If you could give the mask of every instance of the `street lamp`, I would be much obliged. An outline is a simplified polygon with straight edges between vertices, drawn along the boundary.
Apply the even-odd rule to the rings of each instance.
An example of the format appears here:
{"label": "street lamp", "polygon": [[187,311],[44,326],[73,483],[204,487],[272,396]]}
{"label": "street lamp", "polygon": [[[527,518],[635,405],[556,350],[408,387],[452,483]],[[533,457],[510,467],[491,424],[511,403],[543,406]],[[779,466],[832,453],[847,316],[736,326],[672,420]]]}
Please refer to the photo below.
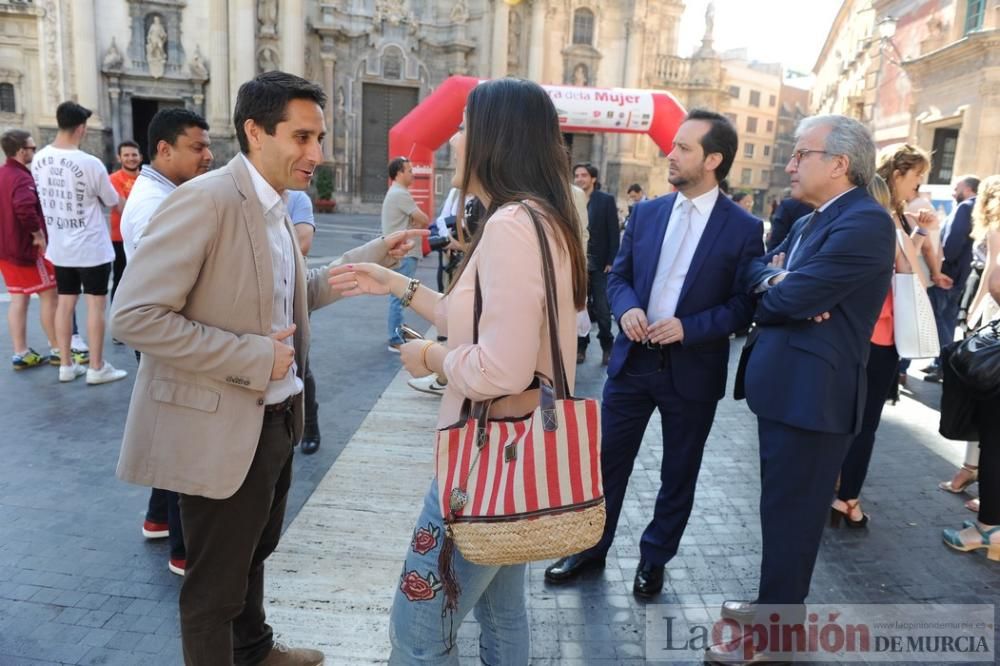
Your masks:
{"label": "street lamp", "polygon": [[881,40],[887,41],[891,41],[896,32],[897,22],[898,22],[896,18],[887,15],[877,23],[877,28],[878,34]]}

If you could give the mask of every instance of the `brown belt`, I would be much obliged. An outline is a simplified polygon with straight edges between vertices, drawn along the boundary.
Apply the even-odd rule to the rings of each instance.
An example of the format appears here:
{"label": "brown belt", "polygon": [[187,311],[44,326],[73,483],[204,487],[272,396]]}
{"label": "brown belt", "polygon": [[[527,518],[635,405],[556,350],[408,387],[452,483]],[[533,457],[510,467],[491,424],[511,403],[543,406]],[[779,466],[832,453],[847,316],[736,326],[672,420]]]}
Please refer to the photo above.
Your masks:
{"label": "brown belt", "polygon": [[271,404],[265,406],[264,411],[265,414],[270,416],[283,414],[291,409],[292,401],[294,396],[290,396],[280,403]]}

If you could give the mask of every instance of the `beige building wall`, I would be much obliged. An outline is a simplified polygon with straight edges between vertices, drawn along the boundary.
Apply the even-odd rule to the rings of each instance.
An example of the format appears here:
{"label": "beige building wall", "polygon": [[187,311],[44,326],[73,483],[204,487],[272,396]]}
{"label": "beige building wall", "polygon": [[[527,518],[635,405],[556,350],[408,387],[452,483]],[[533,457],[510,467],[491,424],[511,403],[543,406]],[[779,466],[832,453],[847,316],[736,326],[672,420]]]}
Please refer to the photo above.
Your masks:
{"label": "beige building wall", "polygon": [[739,150],[727,180],[732,192],[745,191],[752,193],[755,200],[754,212],[762,216],[765,209],[767,192],[771,183],[782,81],[782,70],[780,65],[748,62],[742,57],[723,57],[723,85],[728,95],[721,109],[736,126],[740,139]]}
{"label": "beige building wall", "polygon": [[810,109],[817,114],[839,114],[866,120],[865,93],[871,82],[868,76],[871,70],[871,46],[875,28],[876,13],[871,0],[844,0],[827,37],[813,70],[816,79],[810,95]]}

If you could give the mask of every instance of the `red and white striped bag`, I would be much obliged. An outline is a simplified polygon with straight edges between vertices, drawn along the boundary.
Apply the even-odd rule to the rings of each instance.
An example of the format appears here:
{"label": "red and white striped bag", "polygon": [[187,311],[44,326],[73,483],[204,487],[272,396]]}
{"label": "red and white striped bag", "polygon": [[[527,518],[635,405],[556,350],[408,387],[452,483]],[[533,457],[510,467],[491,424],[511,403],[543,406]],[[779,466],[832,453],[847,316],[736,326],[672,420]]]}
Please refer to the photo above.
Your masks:
{"label": "red and white striped bag", "polygon": [[[436,458],[439,501],[449,537],[442,550],[440,566],[443,579],[447,579],[451,556],[450,539],[468,561],[484,565],[506,565],[565,556],[593,546],[601,537],[606,519],[600,464],[600,407],[596,400],[571,397],[559,342],[554,266],[542,227],[531,207],[526,205],[540,239],[550,349],[553,362],[553,381],[536,373],[540,396],[539,406],[530,414],[520,419],[489,420],[491,401],[476,403],[466,400],[459,423],[437,432]],[[477,274],[473,341],[478,342],[478,324],[483,305]]]}

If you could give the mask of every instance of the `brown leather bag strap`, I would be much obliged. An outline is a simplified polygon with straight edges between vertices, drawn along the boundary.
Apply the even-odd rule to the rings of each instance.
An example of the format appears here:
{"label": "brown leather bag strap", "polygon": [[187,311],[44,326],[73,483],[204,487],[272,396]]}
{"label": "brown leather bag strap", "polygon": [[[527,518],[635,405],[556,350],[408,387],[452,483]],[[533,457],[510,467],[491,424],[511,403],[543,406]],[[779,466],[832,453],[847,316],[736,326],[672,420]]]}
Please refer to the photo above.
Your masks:
{"label": "brown leather bag strap", "polygon": [[554,264],[550,248],[541,223],[534,209],[525,202],[521,202],[521,206],[526,209],[534,225],[539,240],[542,263],[542,273],[546,302],[546,312],[549,335],[550,353],[552,358],[554,387],[556,398],[560,400],[571,398],[558,332],[558,317],[556,285]]}

